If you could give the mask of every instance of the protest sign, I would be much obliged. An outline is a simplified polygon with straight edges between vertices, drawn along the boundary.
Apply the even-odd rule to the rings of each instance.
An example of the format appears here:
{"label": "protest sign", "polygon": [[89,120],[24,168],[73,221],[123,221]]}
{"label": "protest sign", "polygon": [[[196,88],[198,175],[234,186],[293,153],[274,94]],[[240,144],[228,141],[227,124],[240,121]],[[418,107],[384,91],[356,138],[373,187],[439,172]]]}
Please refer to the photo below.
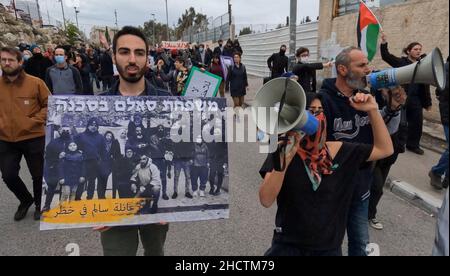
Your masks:
{"label": "protest sign", "polygon": [[228,163],[227,145],[224,141],[225,125],[224,111],[227,103],[224,99],[189,99],[185,97],[150,97],[54,96],[49,98],[43,192],[42,200],[44,204],[40,230],[80,228],[98,226],[116,226],[153,224],[161,221],[176,222],[224,219],[229,218],[228,178],[224,171]]}
{"label": "protest sign", "polygon": [[195,98],[216,97],[219,88],[222,81],[222,78],[211,73],[205,71],[201,71],[198,67],[192,67],[191,72],[186,84],[185,89],[183,92],[183,96]]}

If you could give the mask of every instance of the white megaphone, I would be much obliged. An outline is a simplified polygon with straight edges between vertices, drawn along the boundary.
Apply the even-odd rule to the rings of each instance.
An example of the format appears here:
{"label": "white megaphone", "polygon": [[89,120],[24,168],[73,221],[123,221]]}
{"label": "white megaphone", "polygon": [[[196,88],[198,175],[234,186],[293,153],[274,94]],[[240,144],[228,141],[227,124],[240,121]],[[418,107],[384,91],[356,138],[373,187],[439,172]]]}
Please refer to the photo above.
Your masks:
{"label": "white megaphone", "polygon": [[368,82],[375,90],[413,83],[431,85],[437,87],[442,90],[446,87],[446,76],[443,57],[439,48],[435,48],[430,55],[420,61],[405,67],[390,69],[374,73],[368,76]]}
{"label": "white megaphone", "polygon": [[[253,118],[258,128],[265,133],[272,135],[284,134],[291,131],[297,131],[311,136],[317,132],[319,125],[318,120],[306,110],[307,101],[306,94],[300,84],[293,80],[285,78],[276,78],[267,83],[260,89],[255,98],[255,102],[252,108],[252,112]],[[286,92],[284,105],[281,104],[283,96]]]}

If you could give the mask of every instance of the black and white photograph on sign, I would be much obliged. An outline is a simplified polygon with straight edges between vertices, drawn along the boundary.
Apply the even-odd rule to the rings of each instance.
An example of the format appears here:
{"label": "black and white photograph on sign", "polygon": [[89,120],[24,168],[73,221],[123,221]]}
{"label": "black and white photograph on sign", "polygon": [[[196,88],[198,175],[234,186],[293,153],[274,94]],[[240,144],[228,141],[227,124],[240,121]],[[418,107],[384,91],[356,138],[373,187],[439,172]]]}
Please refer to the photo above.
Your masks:
{"label": "black and white photograph on sign", "polygon": [[43,216],[41,222],[41,230],[91,227],[97,225],[115,226],[148,224],[162,222],[179,222],[222,219],[229,218],[229,193],[228,150],[225,140],[225,99],[189,99],[182,97],[133,97],[125,99],[121,97],[76,97],[50,97],[48,106],[49,112],[46,134],[46,145],[43,192]]}

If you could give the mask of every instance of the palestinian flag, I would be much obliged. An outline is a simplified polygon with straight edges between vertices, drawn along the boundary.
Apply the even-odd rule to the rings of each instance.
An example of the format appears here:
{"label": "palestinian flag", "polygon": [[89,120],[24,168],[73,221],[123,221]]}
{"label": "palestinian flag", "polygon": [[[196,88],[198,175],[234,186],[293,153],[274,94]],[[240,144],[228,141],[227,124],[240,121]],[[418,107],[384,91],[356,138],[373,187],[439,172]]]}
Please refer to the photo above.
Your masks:
{"label": "palestinian flag", "polygon": [[358,46],[367,54],[369,61],[373,60],[376,54],[378,46],[378,40],[380,32],[381,26],[378,20],[372,12],[366,5],[365,3],[361,1],[359,10],[359,14],[357,30],[358,42]]}

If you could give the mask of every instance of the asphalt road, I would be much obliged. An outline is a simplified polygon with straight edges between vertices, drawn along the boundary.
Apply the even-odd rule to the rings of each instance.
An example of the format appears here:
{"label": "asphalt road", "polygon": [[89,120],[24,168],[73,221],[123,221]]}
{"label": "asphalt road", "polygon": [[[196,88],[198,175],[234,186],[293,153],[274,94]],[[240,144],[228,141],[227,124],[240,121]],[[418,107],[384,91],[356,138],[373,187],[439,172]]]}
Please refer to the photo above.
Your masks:
{"label": "asphalt road", "polygon": [[[264,159],[263,155],[255,154],[258,150],[257,144],[230,144],[230,182],[231,216],[229,220],[194,223],[172,223],[166,246],[166,255],[197,256],[227,256],[231,255],[244,256],[258,256],[263,255],[270,245],[276,209],[265,209],[259,204],[258,195],[258,188],[260,184],[260,179],[257,173]],[[23,222],[13,222],[12,218],[18,203],[2,181],[0,187],[0,255],[68,255],[66,248],[68,244],[78,244],[81,255],[102,255],[99,234],[89,229],[83,230],[67,230],[40,232],[38,223],[33,221],[30,213]],[[371,241],[380,245],[382,255],[430,255],[433,243],[435,231],[435,219],[422,211],[392,194],[387,192],[381,203],[379,217],[385,225],[385,231],[371,231]],[[21,176],[28,183],[32,182],[24,163]]]}

